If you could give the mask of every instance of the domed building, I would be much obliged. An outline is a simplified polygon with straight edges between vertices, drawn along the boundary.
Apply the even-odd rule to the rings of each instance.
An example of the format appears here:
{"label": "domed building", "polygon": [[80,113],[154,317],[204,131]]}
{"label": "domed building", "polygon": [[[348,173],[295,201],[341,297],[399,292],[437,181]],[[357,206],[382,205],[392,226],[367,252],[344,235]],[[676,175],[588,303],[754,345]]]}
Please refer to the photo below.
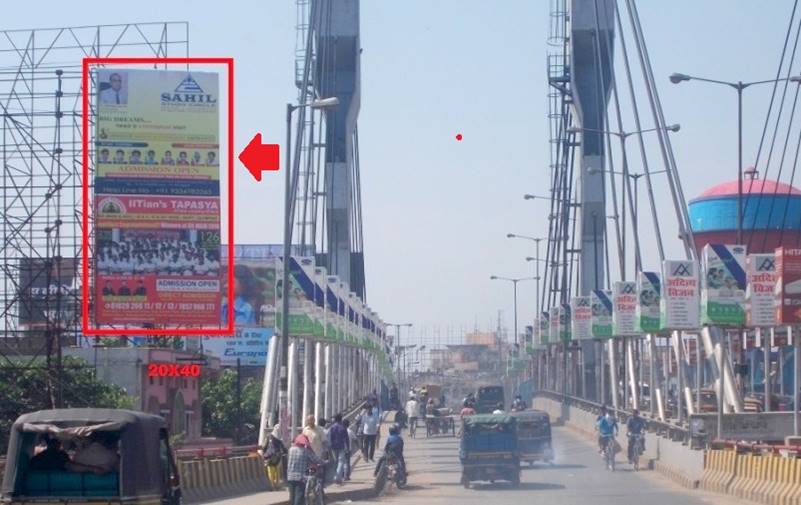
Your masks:
{"label": "domed building", "polygon": [[[744,172],[743,189],[743,241],[748,247],[748,253],[773,252],[778,245],[792,246],[801,246],[801,190],[782,182],[759,178],[757,172],[752,166]],[[738,180],[717,185],[703,192],[689,203],[688,207],[691,226],[694,235],[696,248],[699,254],[707,243],[726,244],[737,244],[737,220]]]}

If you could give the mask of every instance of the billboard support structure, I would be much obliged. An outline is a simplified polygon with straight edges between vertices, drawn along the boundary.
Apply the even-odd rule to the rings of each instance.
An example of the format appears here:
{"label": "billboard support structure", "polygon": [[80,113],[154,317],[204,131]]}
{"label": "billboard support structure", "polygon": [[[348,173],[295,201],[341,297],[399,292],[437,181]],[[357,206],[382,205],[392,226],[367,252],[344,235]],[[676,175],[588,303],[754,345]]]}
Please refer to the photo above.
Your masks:
{"label": "billboard support structure", "polygon": [[[0,247],[4,267],[0,273],[0,298],[3,302],[0,329],[5,337],[0,345],[0,361],[29,369],[44,355],[52,408],[62,405],[64,383],[62,378],[61,347],[66,343],[80,343],[80,312],[68,309],[80,305],[79,281],[71,276],[63,278],[62,262],[81,256],[81,212],[81,171],[81,61],[83,57],[150,55],[157,57],[189,55],[189,31],[187,22],[152,22],[0,31],[0,74],[14,78],[0,79],[0,106],[3,116],[0,126],[3,143],[1,158],[3,164],[2,187],[3,236]],[[47,287],[43,295],[45,317],[40,325],[21,324],[19,318],[25,306],[32,307],[30,293],[38,281]],[[30,261],[32,275],[26,280],[22,278],[21,261]],[[16,105],[12,111],[4,106],[12,101]]]}

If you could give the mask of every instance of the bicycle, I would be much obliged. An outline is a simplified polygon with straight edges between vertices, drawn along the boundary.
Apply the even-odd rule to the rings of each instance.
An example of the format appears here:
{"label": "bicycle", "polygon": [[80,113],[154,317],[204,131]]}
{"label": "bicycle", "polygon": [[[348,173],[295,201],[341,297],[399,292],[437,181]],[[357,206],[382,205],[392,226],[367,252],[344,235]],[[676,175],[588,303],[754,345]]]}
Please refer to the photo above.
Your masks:
{"label": "bicycle", "polygon": [[604,444],[602,454],[607,469],[613,472],[615,471],[615,444],[614,437],[610,435],[604,437]]}
{"label": "bicycle", "polygon": [[644,451],[643,442],[644,442],[642,434],[636,433],[638,434],[630,434],[629,447],[628,453],[629,460],[632,464],[635,471],[639,471],[639,460],[641,455]]}
{"label": "bicycle", "polygon": [[305,489],[305,505],[325,505],[325,499],[323,487],[323,478],[318,476],[318,472],[322,472],[323,468],[322,466],[318,467],[310,467],[307,473],[307,479]]}

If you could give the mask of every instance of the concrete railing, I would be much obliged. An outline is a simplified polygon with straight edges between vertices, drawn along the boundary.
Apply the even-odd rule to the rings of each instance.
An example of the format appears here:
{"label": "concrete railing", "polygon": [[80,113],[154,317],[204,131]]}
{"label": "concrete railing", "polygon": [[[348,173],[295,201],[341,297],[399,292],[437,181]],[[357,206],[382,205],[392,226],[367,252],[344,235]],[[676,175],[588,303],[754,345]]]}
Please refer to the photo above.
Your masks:
{"label": "concrete railing", "polygon": [[225,459],[201,459],[178,462],[182,490],[184,501],[190,503],[270,490],[270,486],[266,474],[262,457],[257,455],[236,456]]}

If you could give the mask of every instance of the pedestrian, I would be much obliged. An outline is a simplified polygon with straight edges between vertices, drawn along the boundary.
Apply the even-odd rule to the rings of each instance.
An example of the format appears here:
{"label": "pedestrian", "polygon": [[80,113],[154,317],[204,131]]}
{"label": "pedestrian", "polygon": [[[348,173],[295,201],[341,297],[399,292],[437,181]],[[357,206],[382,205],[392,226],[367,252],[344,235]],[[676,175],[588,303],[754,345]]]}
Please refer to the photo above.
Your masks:
{"label": "pedestrian", "polygon": [[411,430],[411,425],[416,429],[417,420],[420,415],[420,406],[416,399],[415,395],[411,395],[406,403],[405,408],[405,412],[407,419],[408,424]]}
{"label": "pedestrian", "polygon": [[315,464],[319,465],[323,463],[321,459],[317,456],[311,448],[309,439],[304,434],[300,434],[295,439],[288,452],[287,465],[287,481],[289,488],[289,505],[304,505],[305,499],[305,484],[310,464]]}
{"label": "pedestrian", "polygon": [[364,438],[363,443],[363,453],[366,461],[370,461],[374,462],[374,456],[380,421],[380,416],[377,408],[372,406],[368,405],[362,414],[361,418],[363,429]]}
{"label": "pedestrian", "polygon": [[305,427],[301,433],[306,436],[309,441],[311,448],[318,457],[324,458],[325,447],[327,444],[325,432],[321,427],[316,424],[315,418],[312,414],[306,417]]}
{"label": "pedestrian", "polygon": [[348,441],[346,453],[346,471],[344,481],[350,481],[351,473],[352,470],[351,459],[353,452],[356,447],[358,442],[356,433],[353,429],[349,420],[346,419],[342,422],[348,433]]}
{"label": "pedestrian", "polygon": [[280,437],[280,426],[276,425],[269,436],[263,449],[264,460],[266,461],[268,478],[274,490],[280,489],[282,485],[283,468],[286,463],[286,458],[287,450]]}
{"label": "pedestrian", "polygon": [[344,479],[347,471],[347,457],[349,445],[349,439],[347,429],[342,423],[342,415],[338,413],[334,417],[334,421],[328,431],[328,442],[333,454],[333,460],[336,466],[336,470],[334,480],[338,485],[342,485]]}

